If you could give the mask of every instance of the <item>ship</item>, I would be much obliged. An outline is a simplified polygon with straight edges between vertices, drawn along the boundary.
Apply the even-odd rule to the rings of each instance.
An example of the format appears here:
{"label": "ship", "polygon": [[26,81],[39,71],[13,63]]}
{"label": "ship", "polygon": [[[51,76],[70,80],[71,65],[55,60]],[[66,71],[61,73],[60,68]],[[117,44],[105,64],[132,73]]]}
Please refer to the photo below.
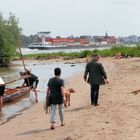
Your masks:
{"label": "ship", "polygon": [[31,49],[46,50],[56,50],[61,49],[59,50],[66,49],[89,49],[96,48],[96,46],[91,45],[93,46],[78,45],[80,46],[77,45],[73,46],[61,45],[57,46],[53,46],[46,44],[38,43],[34,43],[32,44],[27,48]]}
{"label": "ship", "polygon": [[47,44],[45,44],[41,42],[39,43],[33,43],[28,46],[29,49],[33,49],[44,50],[59,49],[64,49],[68,47],[64,45],[62,46],[54,46]]}

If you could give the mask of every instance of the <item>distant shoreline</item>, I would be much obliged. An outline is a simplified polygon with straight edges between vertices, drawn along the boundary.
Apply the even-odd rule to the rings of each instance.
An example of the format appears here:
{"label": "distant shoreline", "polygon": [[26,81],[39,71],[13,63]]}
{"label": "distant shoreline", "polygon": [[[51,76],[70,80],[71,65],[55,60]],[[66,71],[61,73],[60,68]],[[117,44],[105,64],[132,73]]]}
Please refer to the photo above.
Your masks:
{"label": "distant shoreline", "polygon": [[[120,46],[116,45],[118,46],[114,46],[114,47],[101,50],[97,49],[91,50],[83,50],[79,52],[58,52],[46,53],[42,53],[44,52],[37,54],[28,54],[24,55],[24,59],[39,60],[44,60],[53,59],[64,58],[62,59],[66,60],[81,58],[85,58],[91,56],[96,53],[97,53],[102,56],[105,57],[113,57],[119,52],[123,55],[128,55],[132,57],[140,57],[140,46],[136,47],[132,47]],[[18,55],[17,59],[21,58]]]}

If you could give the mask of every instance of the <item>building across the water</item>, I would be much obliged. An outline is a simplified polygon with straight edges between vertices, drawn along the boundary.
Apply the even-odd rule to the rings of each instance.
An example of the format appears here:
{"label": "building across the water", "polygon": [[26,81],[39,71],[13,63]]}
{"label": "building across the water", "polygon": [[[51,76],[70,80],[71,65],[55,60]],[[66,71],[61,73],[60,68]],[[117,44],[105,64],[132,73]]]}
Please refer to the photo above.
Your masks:
{"label": "building across the water", "polygon": [[107,32],[105,35],[106,36],[82,36],[76,37],[70,36],[72,37],[66,37],[66,38],[58,36],[54,38],[50,36],[50,32],[45,32],[47,34],[47,35],[42,34],[45,33],[43,32],[39,33],[41,34],[42,33],[41,38],[40,42],[41,41],[44,44],[48,44],[54,46],[60,46],[58,45],[63,46],[61,45],[66,46],[89,46],[94,45],[98,46],[101,45],[99,46],[104,45],[115,45],[116,43],[116,37],[114,36],[108,36]]}

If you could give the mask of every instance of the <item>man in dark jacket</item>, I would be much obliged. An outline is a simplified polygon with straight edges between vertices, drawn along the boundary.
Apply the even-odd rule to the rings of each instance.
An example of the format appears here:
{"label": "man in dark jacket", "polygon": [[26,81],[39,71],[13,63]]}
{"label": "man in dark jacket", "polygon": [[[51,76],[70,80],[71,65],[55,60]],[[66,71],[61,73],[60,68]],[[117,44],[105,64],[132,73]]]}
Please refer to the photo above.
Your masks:
{"label": "man in dark jacket", "polygon": [[[102,85],[106,83],[107,82],[108,84],[107,80],[107,76],[105,71],[104,68],[101,63],[98,63],[98,62],[100,58],[101,57],[97,54],[94,54],[91,62],[89,62],[86,66],[84,76],[84,80],[88,82],[91,86],[91,105],[97,106],[98,104],[99,89],[100,85]],[[88,79],[87,77],[88,75]]]}

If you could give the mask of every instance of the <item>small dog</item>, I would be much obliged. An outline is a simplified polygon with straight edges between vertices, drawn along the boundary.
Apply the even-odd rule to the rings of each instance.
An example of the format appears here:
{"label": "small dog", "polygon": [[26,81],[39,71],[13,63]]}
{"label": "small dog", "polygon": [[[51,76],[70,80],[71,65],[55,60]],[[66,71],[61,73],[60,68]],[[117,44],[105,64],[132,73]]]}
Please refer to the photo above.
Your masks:
{"label": "small dog", "polygon": [[50,102],[49,97],[46,97],[43,107],[45,112],[47,113],[45,114],[50,113]]}
{"label": "small dog", "polygon": [[70,106],[70,95],[71,93],[75,93],[75,90],[71,88],[67,89],[66,90],[65,94],[66,102],[65,100],[64,105],[67,109],[68,106]]}
{"label": "small dog", "polygon": [[[66,102],[65,100],[64,105],[67,109],[68,106],[70,106],[70,95],[71,93],[75,93],[76,91],[74,89],[70,88],[65,90],[65,94]],[[51,112],[50,107],[49,97],[48,99],[47,97],[44,103],[43,107],[46,112],[46,114],[50,113]]]}

